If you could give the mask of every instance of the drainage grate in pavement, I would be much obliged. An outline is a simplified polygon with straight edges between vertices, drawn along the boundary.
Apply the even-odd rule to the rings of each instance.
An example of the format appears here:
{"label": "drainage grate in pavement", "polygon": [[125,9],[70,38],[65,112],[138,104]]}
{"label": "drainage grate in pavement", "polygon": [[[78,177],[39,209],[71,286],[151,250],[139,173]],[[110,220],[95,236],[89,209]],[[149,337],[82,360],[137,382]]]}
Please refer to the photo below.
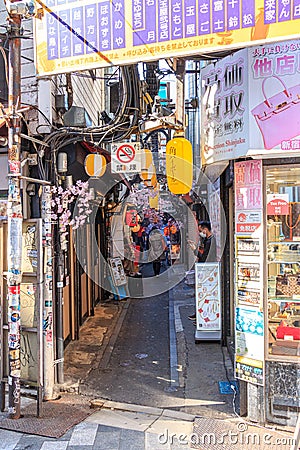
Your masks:
{"label": "drainage grate in pavement", "polygon": [[219,390],[220,394],[233,394],[234,391],[233,390],[231,387],[232,384],[234,386],[236,391],[238,391],[238,385],[236,381],[229,381],[231,382],[225,381],[220,381],[218,382],[219,386]]}
{"label": "drainage grate in pavement", "polygon": [[293,435],[273,430],[273,429],[255,426],[242,420],[235,419],[231,421],[227,420],[219,420],[211,418],[200,417],[195,419],[193,433],[191,437],[191,448],[205,450],[268,450],[272,449],[281,450],[289,450],[293,442]]}
{"label": "drainage grate in pavement", "polygon": [[7,418],[7,413],[0,413],[0,428],[17,432],[38,435],[48,437],[58,438],[65,434],[70,428],[87,418],[91,414],[96,411],[90,407],[90,401],[78,395],[65,394],[60,399],[53,401],[47,401],[42,404],[42,413],[40,418],[36,417],[36,403],[33,402],[21,409],[22,418],[18,419],[11,419]]}

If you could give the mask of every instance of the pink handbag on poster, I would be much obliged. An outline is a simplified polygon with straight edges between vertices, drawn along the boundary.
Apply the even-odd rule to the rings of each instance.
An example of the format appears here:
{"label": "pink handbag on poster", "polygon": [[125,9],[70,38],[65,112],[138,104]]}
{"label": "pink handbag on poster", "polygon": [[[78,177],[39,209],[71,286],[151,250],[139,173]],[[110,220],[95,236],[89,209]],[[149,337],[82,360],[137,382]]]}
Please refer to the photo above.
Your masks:
{"label": "pink handbag on poster", "polygon": [[[300,135],[300,84],[297,85],[288,89],[282,80],[277,76],[273,76],[264,79],[262,85],[262,92],[265,100],[251,111],[257,123],[262,135],[265,149],[271,149],[279,144],[283,141],[289,140],[299,135]],[[265,91],[265,83],[270,79],[277,79],[282,85],[284,89],[280,92],[269,98],[267,98]]]}

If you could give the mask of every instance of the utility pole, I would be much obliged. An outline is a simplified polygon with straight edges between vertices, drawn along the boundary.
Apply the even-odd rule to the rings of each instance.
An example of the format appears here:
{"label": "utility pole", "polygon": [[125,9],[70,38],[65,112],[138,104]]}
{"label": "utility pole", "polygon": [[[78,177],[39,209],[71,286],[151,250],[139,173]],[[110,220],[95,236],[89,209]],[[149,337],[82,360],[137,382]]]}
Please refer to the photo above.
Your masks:
{"label": "utility pole", "polygon": [[20,307],[20,291],[22,275],[22,226],[23,222],[22,205],[20,186],[21,172],[21,163],[20,159],[21,141],[20,129],[21,121],[18,111],[20,107],[21,87],[21,27],[22,17],[30,17],[33,13],[33,2],[12,1],[7,3],[8,15],[8,35],[9,45],[8,76],[9,80],[8,91],[8,115],[7,119],[8,135],[8,202],[7,206],[8,228],[7,251],[7,275],[8,305],[8,377],[9,399],[8,413],[11,419],[20,419],[20,378],[21,374],[20,353]]}
{"label": "utility pole", "polygon": [[20,418],[20,377],[21,373],[20,354],[20,294],[22,262],[22,225],[23,221],[21,196],[20,189],[21,165],[20,160],[20,126],[21,122],[17,110],[20,103],[21,55],[21,14],[8,12],[9,61],[8,66],[9,73],[8,100],[8,203],[7,207],[8,225],[7,260],[8,315],[8,352],[9,362],[8,375],[9,401],[8,412],[11,419],[16,419]]}

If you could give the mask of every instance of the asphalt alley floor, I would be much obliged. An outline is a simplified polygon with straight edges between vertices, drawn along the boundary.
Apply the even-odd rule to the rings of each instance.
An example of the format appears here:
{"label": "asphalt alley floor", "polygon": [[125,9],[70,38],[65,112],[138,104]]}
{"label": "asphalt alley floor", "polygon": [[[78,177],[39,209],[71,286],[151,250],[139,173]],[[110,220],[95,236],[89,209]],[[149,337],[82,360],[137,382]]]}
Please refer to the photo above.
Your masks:
{"label": "asphalt alley floor", "polygon": [[[226,381],[227,377],[233,380],[232,363],[226,351],[217,342],[195,344],[194,339],[195,328],[187,316],[194,311],[194,299],[193,290],[181,282],[170,293],[168,303],[169,320],[170,366],[169,394],[171,401],[160,408],[136,404],[131,396],[130,381],[127,386],[126,402],[120,402],[102,398],[98,396],[97,390],[90,392],[89,397],[92,405],[98,409],[83,421],[79,423],[58,439],[18,433],[7,430],[0,430],[0,450],[62,450],[66,449],[125,450],[177,450],[185,448],[194,448],[204,450],[216,449],[243,450],[261,450],[267,448],[268,442],[263,448],[262,441],[265,432],[273,439],[278,438],[277,447],[272,439],[272,448],[290,450],[289,444],[293,438],[291,433],[282,432],[276,435],[274,431],[266,428],[259,429],[235,416],[233,409],[233,395],[223,395],[219,392],[218,381]],[[95,309],[95,317],[89,317],[81,329],[79,341],[70,343],[65,353],[65,377],[64,390],[73,394],[79,392],[80,387],[94,368],[100,367],[108,367],[121,330],[126,322],[126,317],[130,308],[135,306],[134,298],[124,301],[112,301],[99,305]],[[247,430],[260,436],[256,442],[231,443],[224,438],[224,433],[239,433],[240,442],[244,437]],[[280,439],[284,444],[279,446]]]}

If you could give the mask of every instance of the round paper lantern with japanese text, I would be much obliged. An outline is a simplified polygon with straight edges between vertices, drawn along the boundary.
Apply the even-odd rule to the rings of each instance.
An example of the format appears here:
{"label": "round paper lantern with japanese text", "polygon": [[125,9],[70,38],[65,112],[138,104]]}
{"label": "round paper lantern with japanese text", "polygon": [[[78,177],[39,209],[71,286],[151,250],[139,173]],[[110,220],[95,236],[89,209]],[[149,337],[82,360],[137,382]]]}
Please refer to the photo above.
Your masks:
{"label": "round paper lantern with japanese text", "polygon": [[193,155],[191,142],[183,137],[176,137],[168,142],[166,148],[166,168],[168,188],[174,194],[186,194],[192,189],[193,173]]}

